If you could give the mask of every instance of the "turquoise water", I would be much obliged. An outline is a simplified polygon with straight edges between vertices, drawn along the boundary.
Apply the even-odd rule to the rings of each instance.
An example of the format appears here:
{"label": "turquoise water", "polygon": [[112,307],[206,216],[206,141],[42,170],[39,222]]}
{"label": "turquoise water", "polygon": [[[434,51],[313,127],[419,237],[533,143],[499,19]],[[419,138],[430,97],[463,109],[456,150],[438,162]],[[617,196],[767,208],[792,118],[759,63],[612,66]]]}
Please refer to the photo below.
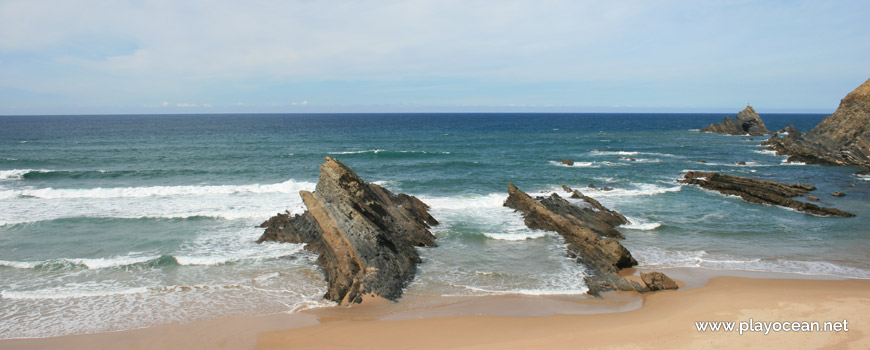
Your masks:
{"label": "turquoise water", "polygon": [[[628,248],[643,266],[682,266],[806,273],[869,278],[870,179],[854,175],[858,169],[782,163],[784,158],[760,151],[759,138],[698,133],[697,129],[721,120],[721,114],[347,114],[337,115],[0,116],[0,338],[33,337],[127,329],[163,323],[244,314],[261,314],[323,306],[325,284],[312,256],[296,244],[254,243],[263,230],[254,227],[279,211],[303,211],[298,190],[313,190],[324,155],[340,159],[369,181],[422,198],[442,224],[433,230],[441,247],[421,250],[424,262],[405,295],[582,294],[584,269],[566,257],[560,236],[525,228],[519,215],[502,206],[508,181],[533,194],[549,194],[567,183],[627,216],[633,223],[621,227]],[[687,170],[709,170],[778,181],[812,183],[823,202],[858,215],[853,218],[821,218],[776,207],[757,205],[674,182]],[[791,124],[806,132],[825,115],[761,115],[771,130]],[[588,184],[613,187],[613,191],[582,190]],[[562,157],[576,161],[572,168],[561,164]],[[846,191],[847,197],[830,197],[833,191]]]}

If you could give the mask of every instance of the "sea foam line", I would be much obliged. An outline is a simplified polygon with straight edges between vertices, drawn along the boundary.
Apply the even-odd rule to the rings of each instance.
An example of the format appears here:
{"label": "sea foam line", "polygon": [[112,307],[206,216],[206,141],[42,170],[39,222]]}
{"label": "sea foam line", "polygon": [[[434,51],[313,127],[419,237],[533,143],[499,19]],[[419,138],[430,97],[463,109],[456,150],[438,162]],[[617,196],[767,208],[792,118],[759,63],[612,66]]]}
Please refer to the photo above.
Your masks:
{"label": "sea foam line", "polygon": [[[226,185],[176,186],[126,187],[78,189],[56,189],[52,188],[32,189],[13,191],[12,194],[22,197],[49,199],[94,198],[134,198],[168,196],[186,196],[249,193],[257,194],[270,193],[297,193],[302,189],[314,188],[315,183],[291,180],[274,184]],[[3,198],[8,198],[9,191],[3,191]]]}

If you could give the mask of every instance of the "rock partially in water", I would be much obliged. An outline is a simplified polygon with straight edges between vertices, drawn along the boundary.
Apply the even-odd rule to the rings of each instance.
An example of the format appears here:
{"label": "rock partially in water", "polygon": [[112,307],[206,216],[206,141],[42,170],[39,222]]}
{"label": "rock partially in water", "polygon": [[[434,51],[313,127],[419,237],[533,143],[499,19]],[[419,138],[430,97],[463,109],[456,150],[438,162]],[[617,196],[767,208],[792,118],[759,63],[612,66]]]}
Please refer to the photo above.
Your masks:
{"label": "rock partially in water", "polygon": [[744,135],[761,136],[772,133],[766,127],[760,117],[751,106],[747,106],[743,111],[739,112],[735,119],[731,119],[726,116],[722,122],[717,124],[712,124],[700,130],[700,132],[719,133],[733,135]]}
{"label": "rock partially in water", "polygon": [[565,158],[561,159],[561,163],[568,166],[573,166],[574,164],[574,160],[564,159]]}
{"label": "rock partially in water", "polygon": [[833,193],[832,192],[832,196],[838,197],[842,197],[846,195],[844,192],[838,191]]}
{"label": "rock partially in water", "polygon": [[[574,205],[555,194],[535,200],[512,184],[508,184],[508,196],[504,205],[521,212],[528,228],[554,231],[561,235],[567,244],[569,252],[576,256],[577,261],[587,267],[590,273],[585,279],[589,294],[596,295],[603,291],[614,290],[648,292],[648,288],[636,282],[627,280],[618,275],[619,270],[637,265],[637,261],[631,255],[629,251],[614,238],[605,236],[592,229],[599,224],[591,224],[585,221],[591,217],[592,208],[603,208],[601,216],[595,219],[595,223],[618,222],[627,222],[624,217],[603,207],[593,199],[583,196],[585,203],[589,205],[589,211]],[[583,195],[575,190],[574,194]]]}
{"label": "rock partially in water", "polygon": [[788,184],[709,172],[690,171],[685,174],[683,179],[677,181],[681,183],[696,185],[703,188],[716,191],[728,195],[736,195],[749,202],[780,206],[811,214],[822,216],[839,216],[850,217],[855,215],[835,208],[820,207],[814,204],[795,200],[790,198],[804,195],[817,188],[806,184]]}
{"label": "rock partially in water", "polygon": [[420,259],[415,247],[436,247],[435,238],[427,228],[439,224],[428,212],[428,206],[417,198],[404,194],[394,194],[378,185],[365,182],[348,167],[337,160],[327,157],[320,167],[320,176],[314,192],[299,191],[308,210],[300,215],[278,214],[260,225],[266,230],[257,242],[269,241],[306,243],[306,249],[319,255],[317,262],[325,271],[328,287],[326,299],[344,304],[361,302],[364,296],[372,295],[394,300],[400,297],[403,289],[413,278]]}
{"label": "rock partially in water", "polygon": [[792,126],[788,127],[781,131],[788,134],[781,137],[775,134],[763,144],[767,145],[779,155],[788,155],[788,162],[802,162],[810,164],[833,165],[850,165],[870,168],[870,78],[861,85],[842,99],[837,110],[806,134],[802,134]]}

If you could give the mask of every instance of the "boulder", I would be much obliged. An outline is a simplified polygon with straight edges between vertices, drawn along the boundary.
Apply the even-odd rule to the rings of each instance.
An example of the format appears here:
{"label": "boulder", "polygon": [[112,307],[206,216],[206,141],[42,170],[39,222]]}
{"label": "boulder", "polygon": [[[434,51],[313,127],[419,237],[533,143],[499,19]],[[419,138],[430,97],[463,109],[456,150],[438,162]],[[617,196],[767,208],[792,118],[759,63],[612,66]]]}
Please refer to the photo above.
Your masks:
{"label": "boulder", "polygon": [[739,161],[734,164],[738,165],[746,165],[746,162],[744,161]]}
{"label": "boulder", "polygon": [[679,288],[676,282],[667,276],[662,273],[658,272],[654,272],[646,273],[641,272],[640,275],[642,280],[647,287],[650,291],[665,290],[671,290]]}
{"label": "boulder", "polygon": [[570,193],[574,192],[573,191],[571,188],[566,185],[562,185],[562,189],[567,192]]}
{"label": "boulder", "polygon": [[747,202],[780,206],[815,215],[824,216],[838,216],[851,217],[853,214],[834,208],[820,207],[814,204],[803,202],[788,198],[791,197],[802,196],[817,188],[806,184],[788,184],[709,172],[690,171],[678,182],[698,186],[709,190],[713,190],[724,194],[738,196]]}
{"label": "boulder", "polygon": [[276,215],[262,224],[266,230],[257,242],[270,241],[300,243],[306,243],[305,248],[319,255],[316,261],[324,270],[328,285],[328,291],[324,298],[343,304],[361,303],[363,296],[374,295],[394,301],[400,297],[403,289],[414,277],[417,266],[421,261],[415,247],[436,247],[435,238],[427,228],[438,223],[428,212],[428,206],[415,197],[404,194],[395,194],[375,184],[367,183],[345,165],[337,160],[327,157],[320,167],[320,176],[314,192],[299,191],[307,210],[303,214],[292,216],[288,213]]}
{"label": "boulder", "polygon": [[789,156],[788,162],[803,162],[812,164],[831,165],[849,165],[865,167],[870,167],[870,78],[861,85],[842,99],[837,110],[809,132],[802,134],[791,125],[781,131],[788,134],[781,137],[775,134],[766,141],[767,145],[779,155]]}
{"label": "boulder", "polygon": [[820,199],[818,197],[811,195],[807,197],[808,200],[813,201],[819,201]]}
{"label": "boulder", "polygon": [[838,191],[833,193],[832,192],[832,196],[838,197],[842,197],[846,195],[844,192]]}
{"label": "boulder", "polygon": [[[594,208],[605,208],[592,199],[584,196],[576,190],[573,194],[584,197],[584,208],[576,206],[555,194],[548,197],[541,197],[536,200],[512,184],[508,184],[508,196],[504,205],[522,213],[525,223],[528,228],[554,231],[561,235],[567,244],[569,255],[576,256],[576,260],[587,267],[589,273],[585,280],[590,295],[598,295],[601,291],[614,290],[648,292],[648,288],[636,282],[626,280],[619,275],[619,270],[637,265],[637,261],[631,256],[630,252],[613,237],[604,236],[594,230],[597,225],[587,222]],[[614,212],[607,210],[594,222],[624,222],[624,217]]]}
{"label": "boulder", "polygon": [[567,159],[563,159],[565,158],[561,159],[561,163],[569,166],[573,166],[574,165],[574,161]]}
{"label": "boulder", "polygon": [[766,127],[760,117],[751,106],[747,106],[745,109],[739,113],[735,119],[730,119],[726,116],[722,122],[717,124],[712,124],[700,130],[700,132],[719,133],[734,135],[742,135],[761,136],[772,133]]}

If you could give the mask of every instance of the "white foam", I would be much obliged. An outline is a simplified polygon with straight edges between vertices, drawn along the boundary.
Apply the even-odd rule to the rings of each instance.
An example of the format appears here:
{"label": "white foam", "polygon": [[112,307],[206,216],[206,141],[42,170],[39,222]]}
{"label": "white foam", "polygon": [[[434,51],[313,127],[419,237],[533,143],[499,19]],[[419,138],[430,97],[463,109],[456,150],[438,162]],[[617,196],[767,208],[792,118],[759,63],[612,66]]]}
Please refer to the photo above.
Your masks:
{"label": "white foam", "polygon": [[52,170],[42,169],[13,169],[9,170],[0,170],[0,180],[19,180],[23,178],[27,174],[33,172],[39,173],[43,173],[52,172]]}
{"label": "white foam", "polygon": [[563,163],[560,161],[550,161],[549,163],[553,165],[564,167],[571,167],[592,168],[597,168],[601,166],[595,162],[574,162],[574,163],[570,165]]}
{"label": "white foam", "polygon": [[870,175],[857,175],[856,173],[856,177],[858,177],[858,178],[866,181],[870,181]]}
{"label": "white foam", "polygon": [[73,263],[83,265],[90,269],[98,269],[114,267],[126,266],[155,260],[161,257],[158,255],[141,255],[135,252],[132,252],[123,256],[116,256],[108,258],[91,258],[69,259],[65,259]]}
{"label": "white foam", "polygon": [[615,155],[626,156],[649,155],[654,156],[673,157],[679,157],[673,154],[656,152],[629,151],[609,151],[593,150],[588,153],[596,155]]}
{"label": "white foam", "polygon": [[630,222],[628,224],[624,224],[619,226],[619,227],[627,229],[646,231],[655,230],[663,224],[656,222],[650,222],[645,219],[638,218],[632,217],[627,217],[626,215],[626,219]]}
{"label": "white foam", "polygon": [[787,157],[786,159],[783,159],[781,163],[783,165],[807,165],[807,163],[798,161],[789,161]]}
{"label": "white foam", "polygon": [[545,231],[534,230],[534,231],[526,233],[527,232],[507,233],[483,233],[483,235],[489,238],[498,240],[513,241],[523,241],[529,239],[535,239],[544,237],[553,234],[553,233]]}
{"label": "white foam", "polygon": [[189,186],[172,186],[80,189],[0,190],[0,223],[13,224],[77,217],[112,218],[175,218],[208,217],[230,220],[244,219],[256,224],[280,212],[288,211],[301,213],[304,209],[298,190],[314,190],[314,183],[289,180],[282,183],[261,185]]}
{"label": "white foam", "polygon": [[373,149],[369,150],[347,151],[326,152],[328,154],[338,155],[357,154],[365,154],[369,153],[374,154],[378,154],[383,152],[404,153],[409,153],[428,154],[432,153],[439,154],[452,154],[449,152],[439,152],[417,151],[401,150],[395,151],[391,151],[383,149]]}
{"label": "white foam", "polygon": [[737,257],[721,254],[713,257],[705,251],[684,251],[668,250],[652,247],[632,249],[632,254],[642,266],[663,267],[699,267],[723,270],[738,270],[805,274],[816,275],[828,275],[855,278],[870,278],[870,271],[863,269],[835,264],[830,262],[820,261],[805,261],[778,259],[768,259]]}
{"label": "white foam", "polygon": [[90,285],[81,286],[73,285],[68,287],[41,289],[29,291],[16,291],[6,290],[0,291],[0,298],[6,299],[29,300],[58,299],[85,298],[101,297],[121,295],[140,294],[148,292],[148,288],[144,287],[124,288],[115,288],[104,286],[88,286]]}
{"label": "white foam", "polygon": [[311,188],[316,184],[308,182],[298,182],[291,179],[281,183],[272,184],[230,185],[175,186],[127,187],[79,189],[57,189],[49,188],[20,190],[17,195],[21,196],[48,199],[97,198],[132,198],[174,196],[186,196],[249,193],[257,194],[268,193],[297,193],[300,189]]}
{"label": "white foam", "polygon": [[650,196],[673,192],[679,192],[683,186],[680,185],[667,187],[655,184],[641,183],[631,183],[632,188],[616,188],[610,191],[592,190],[585,191],[582,193],[594,198],[621,197],[627,197]]}
{"label": "white foam", "polygon": [[761,154],[776,156],[778,156],[777,155],[776,151],[765,149],[760,149],[758,150],[754,150],[753,152]]}
{"label": "white foam", "polygon": [[465,288],[475,292],[486,294],[496,294],[498,295],[503,294],[507,295],[511,294],[528,295],[536,296],[545,295],[579,295],[586,294],[589,288],[584,286],[576,289],[522,289],[500,290],[487,289],[483,288],[464,285],[454,284],[454,286]]}
{"label": "white foam", "polygon": [[34,268],[36,266],[42,262],[32,262],[12,261],[0,260],[0,266],[13,267],[13,268],[26,269]]}

